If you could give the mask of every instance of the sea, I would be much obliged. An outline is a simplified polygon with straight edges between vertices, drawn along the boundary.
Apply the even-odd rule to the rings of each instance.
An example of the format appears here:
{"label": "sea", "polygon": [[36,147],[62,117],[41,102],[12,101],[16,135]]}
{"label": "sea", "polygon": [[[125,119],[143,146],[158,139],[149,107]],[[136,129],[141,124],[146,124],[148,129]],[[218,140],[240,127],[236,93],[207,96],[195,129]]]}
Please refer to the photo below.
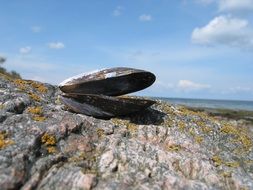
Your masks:
{"label": "sea", "polygon": [[249,101],[231,100],[221,100],[203,99],[195,99],[177,98],[157,98],[175,105],[181,105],[189,107],[206,108],[221,109],[240,110],[253,111],[253,101]]}

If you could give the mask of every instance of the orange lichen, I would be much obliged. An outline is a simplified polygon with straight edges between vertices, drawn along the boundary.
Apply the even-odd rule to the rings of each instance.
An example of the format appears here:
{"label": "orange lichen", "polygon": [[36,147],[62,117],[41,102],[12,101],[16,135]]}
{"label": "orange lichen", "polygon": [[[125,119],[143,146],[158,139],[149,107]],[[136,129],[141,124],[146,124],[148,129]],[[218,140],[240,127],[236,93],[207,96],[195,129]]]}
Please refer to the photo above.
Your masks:
{"label": "orange lichen", "polygon": [[16,79],[15,78],[14,83],[20,90],[25,90],[26,89],[27,81],[20,79]]}
{"label": "orange lichen", "polygon": [[46,145],[55,145],[56,143],[56,139],[54,135],[51,135],[47,133],[45,133],[41,138],[41,142]]}
{"label": "orange lichen", "polygon": [[52,154],[57,152],[55,147],[53,146],[49,146],[46,148],[49,154]]}
{"label": "orange lichen", "polygon": [[42,101],[41,100],[41,98],[37,95],[33,93],[30,92],[29,95],[30,98],[38,102]]}
{"label": "orange lichen", "polygon": [[0,132],[0,149],[2,149],[10,145],[14,144],[14,141],[7,138],[7,136],[8,136],[6,132]]}
{"label": "orange lichen", "polygon": [[42,107],[40,106],[36,106],[38,107],[29,107],[27,111],[33,114],[40,115],[42,114]]}
{"label": "orange lichen", "polygon": [[38,91],[42,93],[45,93],[49,90],[42,84],[34,81],[30,81],[32,82],[30,83],[32,87],[36,89]]}

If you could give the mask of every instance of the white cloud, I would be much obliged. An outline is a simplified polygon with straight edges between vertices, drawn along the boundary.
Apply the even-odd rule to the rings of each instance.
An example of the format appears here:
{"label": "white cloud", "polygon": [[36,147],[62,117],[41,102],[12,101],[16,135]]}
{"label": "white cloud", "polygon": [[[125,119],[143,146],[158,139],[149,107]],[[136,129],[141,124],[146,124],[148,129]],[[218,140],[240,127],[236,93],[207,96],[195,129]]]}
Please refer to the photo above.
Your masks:
{"label": "white cloud", "polygon": [[219,10],[222,11],[245,11],[249,10],[247,11],[253,10],[253,0],[219,0],[218,2]]}
{"label": "white cloud", "polygon": [[25,46],[27,47],[23,47],[19,49],[19,52],[22,54],[26,54],[30,53],[30,52],[32,48],[29,46]]}
{"label": "white cloud", "polygon": [[122,14],[123,8],[124,7],[118,6],[118,8],[117,6],[113,12],[113,16],[120,16]]}
{"label": "white cloud", "polygon": [[249,49],[253,48],[253,31],[250,27],[247,20],[243,19],[234,18],[230,16],[219,16],[217,17],[216,17],[212,20],[205,26],[200,28],[196,28],[193,30],[192,37],[192,41],[199,44],[206,45],[215,45],[219,44],[224,45],[235,47],[238,47],[244,49]]}
{"label": "white cloud", "polygon": [[52,42],[48,44],[49,48],[54,49],[61,49],[65,48],[65,45],[61,42]]}
{"label": "white cloud", "polygon": [[139,16],[139,20],[144,22],[151,21],[153,19],[151,15],[145,14],[143,14]]}
{"label": "white cloud", "polygon": [[178,85],[177,83],[177,87],[181,90],[185,91],[200,90],[207,89],[211,87],[210,85],[197,83],[193,82],[189,80],[179,80]]}
{"label": "white cloud", "polygon": [[235,86],[237,87],[233,87],[228,90],[231,90],[229,91],[233,93],[244,92],[253,92],[253,88],[244,86]]}
{"label": "white cloud", "polygon": [[32,26],[31,28],[32,32],[37,33],[41,32],[41,27],[39,26]]}

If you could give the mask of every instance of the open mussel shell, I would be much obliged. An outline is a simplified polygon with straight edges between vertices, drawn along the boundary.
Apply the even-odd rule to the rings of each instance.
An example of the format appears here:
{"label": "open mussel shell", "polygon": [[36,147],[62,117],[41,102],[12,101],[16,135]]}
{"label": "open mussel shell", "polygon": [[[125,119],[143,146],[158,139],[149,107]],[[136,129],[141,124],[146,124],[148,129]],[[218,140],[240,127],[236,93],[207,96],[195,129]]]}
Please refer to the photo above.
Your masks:
{"label": "open mussel shell", "polygon": [[85,94],[81,95],[73,94],[66,94],[61,97],[61,101],[70,109],[75,112],[99,118],[109,118],[117,116],[122,116],[130,114],[136,112],[138,112],[154,104],[156,102],[155,101],[136,98],[118,97],[111,97],[103,95],[97,95]]}
{"label": "open mussel shell", "polygon": [[62,92],[69,93],[94,94],[100,94],[110,96],[118,96],[138,91],[146,88],[153,84],[156,78],[154,74],[150,72],[142,70],[134,69],[130,68],[118,67],[119,68],[105,69],[101,70],[90,73],[78,75],[70,78],[62,82],[59,86]]}

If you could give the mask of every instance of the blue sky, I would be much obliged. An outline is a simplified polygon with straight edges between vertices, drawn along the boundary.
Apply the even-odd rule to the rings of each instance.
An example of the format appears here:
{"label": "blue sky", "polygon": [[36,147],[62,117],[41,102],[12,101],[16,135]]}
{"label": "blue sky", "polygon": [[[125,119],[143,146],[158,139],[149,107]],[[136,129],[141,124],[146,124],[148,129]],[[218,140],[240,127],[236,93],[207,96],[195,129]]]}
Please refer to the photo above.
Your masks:
{"label": "blue sky", "polygon": [[79,0],[14,0],[1,2],[0,11],[0,56],[6,57],[8,61],[3,65],[9,70],[16,70],[25,78],[56,84],[67,78],[80,73],[103,68],[123,66],[144,69],[154,72],[157,77],[156,83],[151,87],[139,93],[139,95],[173,97],[196,98],[225,99],[253,100],[253,0],[130,0],[126,1],[120,0],[95,0],[91,1]]}

